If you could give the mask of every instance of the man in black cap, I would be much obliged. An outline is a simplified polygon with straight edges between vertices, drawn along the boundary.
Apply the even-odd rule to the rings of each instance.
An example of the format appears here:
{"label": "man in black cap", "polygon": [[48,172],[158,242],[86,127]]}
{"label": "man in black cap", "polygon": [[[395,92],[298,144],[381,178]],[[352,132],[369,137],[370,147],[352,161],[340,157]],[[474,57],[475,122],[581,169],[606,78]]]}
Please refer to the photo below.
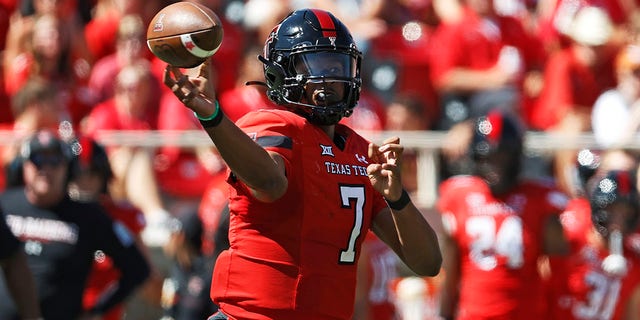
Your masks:
{"label": "man in black cap", "polygon": [[[14,235],[24,242],[24,249],[28,256],[28,264],[35,277],[42,315],[46,319],[76,319],[82,315],[82,296],[85,283],[95,257],[109,255],[121,273],[121,277],[111,290],[103,294],[96,305],[83,316],[100,315],[127,298],[149,275],[149,265],[134,243],[132,235],[124,225],[113,221],[99,204],[77,202],[69,198],[67,191],[73,160],[71,147],[50,131],[40,131],[23,144],[19,154],[24,185],[8,189],[0,197],[0,209],[5,213],[7,222]],[[16,317],[16,310],[8,296],[6,284],[0,280],[0,319],[11,319]]]}

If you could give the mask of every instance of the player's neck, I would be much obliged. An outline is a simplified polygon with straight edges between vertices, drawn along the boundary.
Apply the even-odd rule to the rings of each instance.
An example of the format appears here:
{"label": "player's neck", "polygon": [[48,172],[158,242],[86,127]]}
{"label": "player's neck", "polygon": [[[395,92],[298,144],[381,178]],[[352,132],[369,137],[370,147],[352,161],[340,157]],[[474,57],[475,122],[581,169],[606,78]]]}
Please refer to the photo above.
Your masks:
{"label": "player's neck", "polygon": [[330,139],[333,140],[335,135],[335,125],[329,125],[325,126],[319,125],[321,126],[318,126],[321,130],[325,132]]}

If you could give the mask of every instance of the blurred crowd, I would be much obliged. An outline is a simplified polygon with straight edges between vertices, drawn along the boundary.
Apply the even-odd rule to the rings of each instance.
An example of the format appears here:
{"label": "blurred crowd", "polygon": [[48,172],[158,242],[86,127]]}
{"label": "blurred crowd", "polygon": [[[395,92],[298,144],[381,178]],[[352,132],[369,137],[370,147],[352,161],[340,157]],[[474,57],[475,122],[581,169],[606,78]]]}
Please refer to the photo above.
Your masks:
{"label": "blurred crowd", "polygon": [[[471,137],[469,121],[496,109],[516,117],[528,131],[562,134],[564,138],[592,132],[601,151],[627,146],[640,128],[640,0],[189,0],[206,5],[219,15],[224,27],[224,41],[212,61],[220,106],[232,121],[257,108],[276,107],[264,94],[266,88],[246,82],[264,79],[262,65],[257,58],[272,27],[293,9],[315,7],[331,11],[349,27],[363,55],[361,99],[352,116],[342,120],[358,130],[435,130],[447,133],[441,154],[440,180],[466,171],[465,153]],[[99,142],[104,130],[200,130],[200,123],[161,82],[165,64],[150,53],[146,44],[147,25],[158,11],[175,0],[0,0],[0,129],[10,132],[14,142],[0,144],[0,191],[24,185],[17,172],[23,141],[41,130],[52,130],[71,145],[84,139]],[[134,319],[180,318],[177,298],[192,302],[191,312],[211,313],[216,307],[207,305],[211,261],[224,246],[223,230],[226,212],[225,166],[213,147],[180,147],[170,141],[161,148],[110,145],[104,147],[109,169],[107,190],[111,202],[143,214],[145,223],[132,228],[147,248],[145,255],[152,265],[149,279],[134,298],[128,313]],[[528,159],[534,175],[552,177],[561,191],[571,198],[583,195],[577,165],[579,149],[556,150],[548,157]],[[415,153],[407,149],[404,182],[409,192],[417,192]],[[415,284],[406,292],[431,290],[436,281]],[[85,190],[76,186],[73,192],[81,198]]]}

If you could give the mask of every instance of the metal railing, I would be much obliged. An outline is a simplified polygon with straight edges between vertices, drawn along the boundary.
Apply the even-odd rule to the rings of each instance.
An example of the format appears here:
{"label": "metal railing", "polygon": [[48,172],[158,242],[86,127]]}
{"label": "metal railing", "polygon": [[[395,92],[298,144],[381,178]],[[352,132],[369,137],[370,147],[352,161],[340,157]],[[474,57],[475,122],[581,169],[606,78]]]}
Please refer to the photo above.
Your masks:
{"label": "metal railing", "polygon": [[[438,179],[439,151],[443,146],[444,137],[446,133],[442,131],[362,131],[361,134],[373,142],[380,142],[389,137],[398,136],[405,147],[416,150],[418,163],[417,170],[418,189],[415,201],[420,205],[430,207],[435,203]],[[100,142],[106,145],[136,146],[150,148],[156,148],[169,145],[183,147],[206,146],[214,146],[205,132],[201,130],[177,131],[158,131],[101,131],[97,138]],[[599,148],[594,139],[593,135],[589,133],[582,134],[569,137],[555,134],[540,132],[527,132],[525,138],[525,147],[527,151],[545,155],[555,150],[568,149]],[[12,131],[0,130],[0,145],[14,143],[18,139]],[[636,138],[631,144],[624,146],[627,148],[640,150],[640,138]]]}

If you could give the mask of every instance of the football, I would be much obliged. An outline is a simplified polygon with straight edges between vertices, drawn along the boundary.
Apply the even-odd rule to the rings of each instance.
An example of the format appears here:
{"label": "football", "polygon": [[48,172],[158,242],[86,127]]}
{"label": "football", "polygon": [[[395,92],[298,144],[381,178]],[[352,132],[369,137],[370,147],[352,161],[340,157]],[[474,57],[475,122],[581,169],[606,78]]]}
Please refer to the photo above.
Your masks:
{"label": "football", "polygon": [[147,44],[151,52],[160,59],[173,66],[184,68],[191,68],[197,66],[216,53],[222,42],[224,34],[220,19],[212,10],[205,6],[190,2],[176,2],[161,9],[152,19],[147,30]]}

